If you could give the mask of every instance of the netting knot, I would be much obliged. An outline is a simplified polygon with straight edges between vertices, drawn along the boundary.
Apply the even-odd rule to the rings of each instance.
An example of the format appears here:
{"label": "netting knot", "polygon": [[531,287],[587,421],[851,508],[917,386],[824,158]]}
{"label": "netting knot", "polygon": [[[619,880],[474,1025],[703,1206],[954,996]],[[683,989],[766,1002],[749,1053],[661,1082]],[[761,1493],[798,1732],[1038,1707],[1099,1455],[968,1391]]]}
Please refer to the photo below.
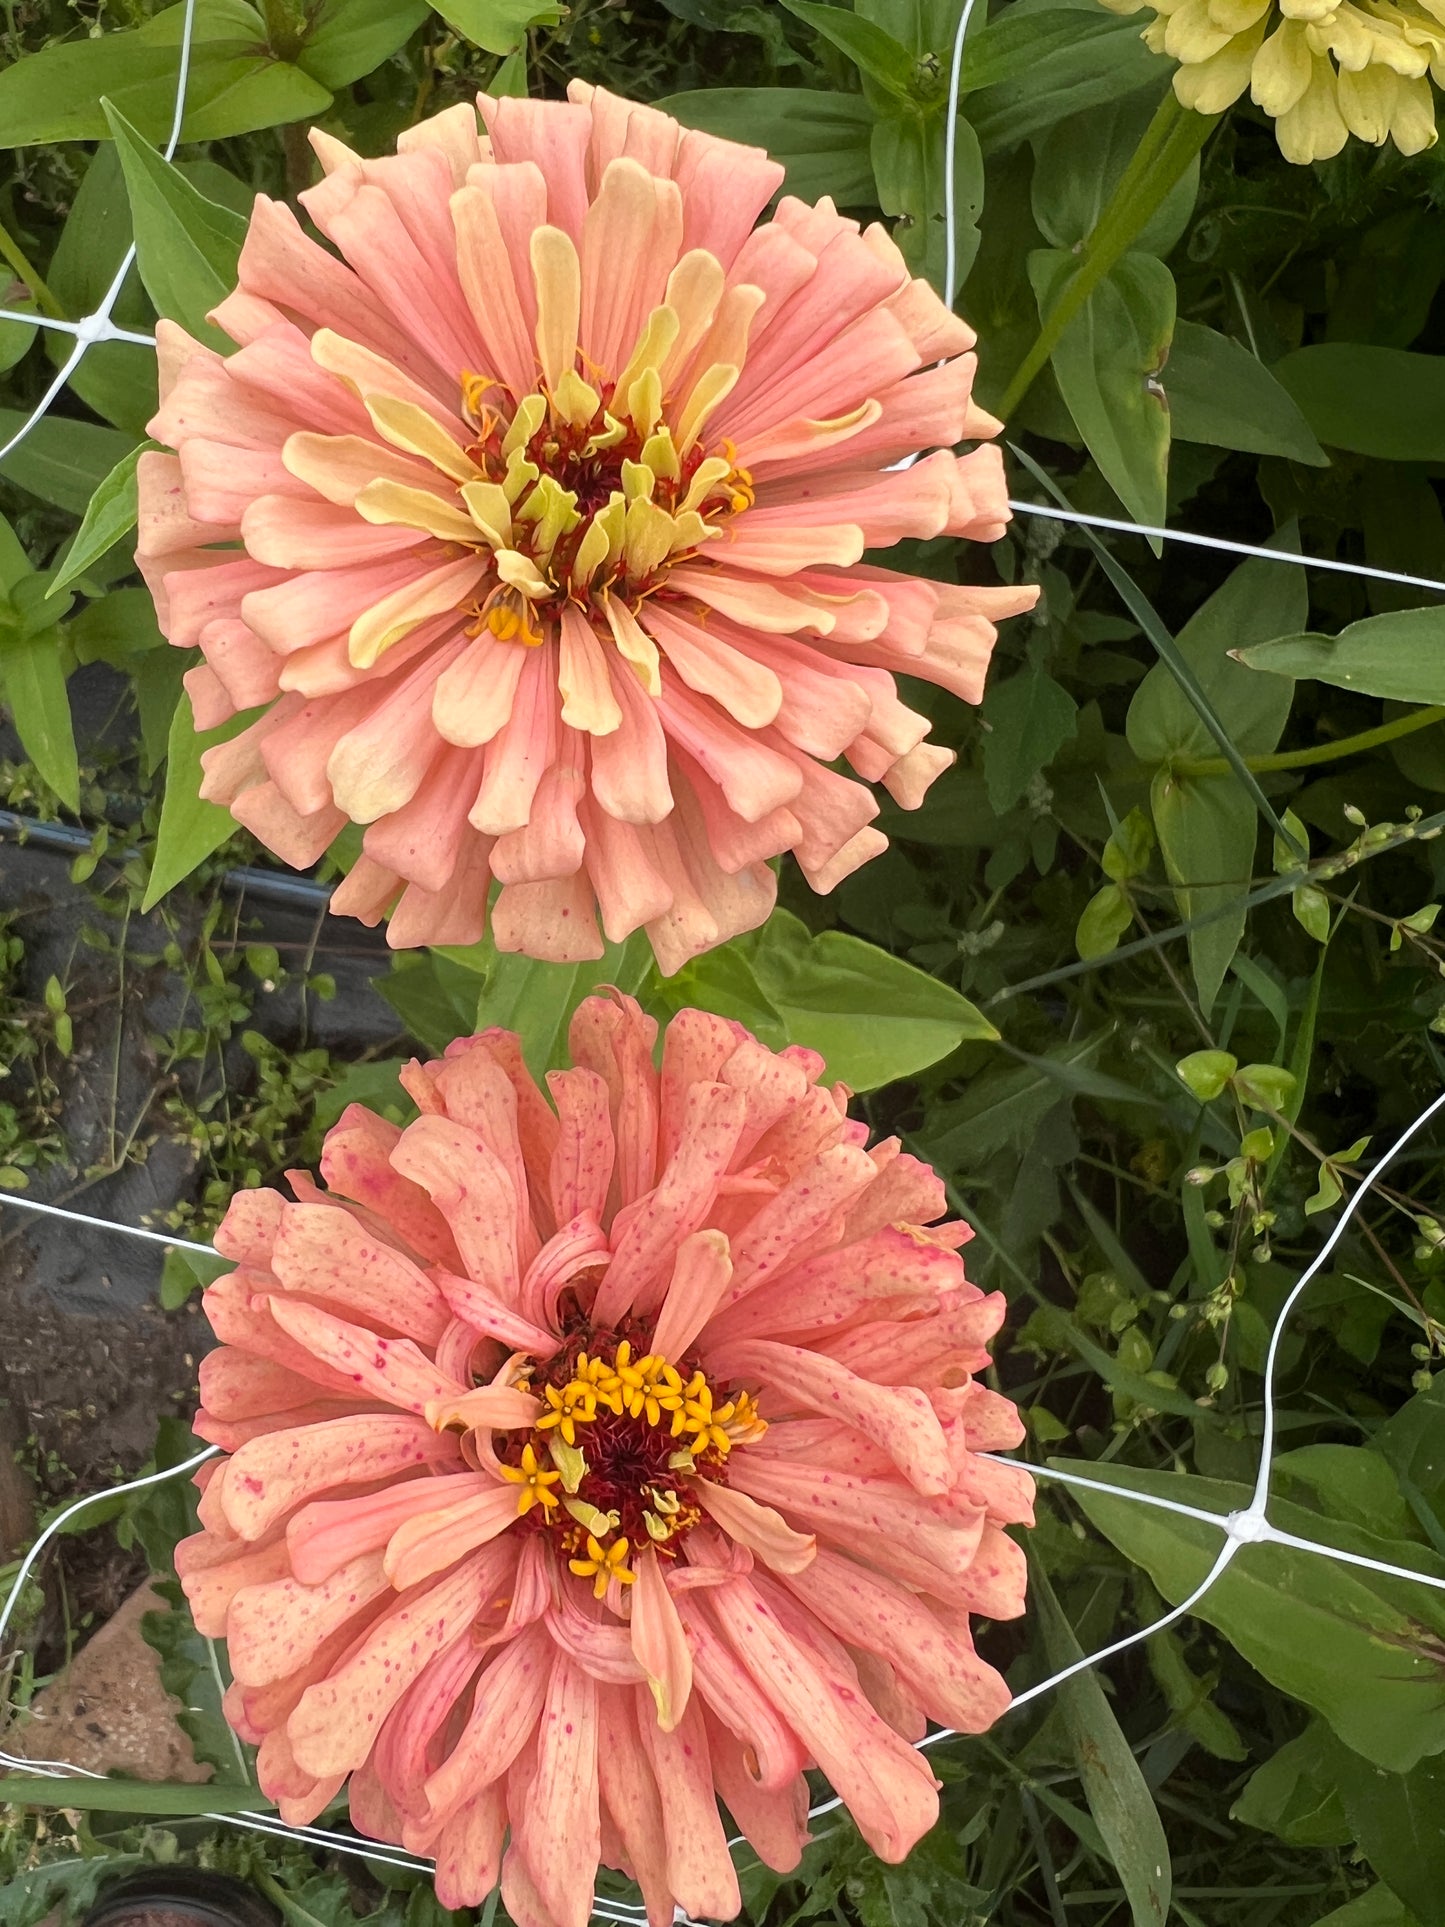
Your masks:
{"label": "netting knot", "polygon": [[1272,1535],[1270,1524],[1262,1507],[1253,1506],[1228,1514],[1224,1522],[1224,1527],[1230,1539],[1242,1544],[1258,1543],[1268,1540]]}

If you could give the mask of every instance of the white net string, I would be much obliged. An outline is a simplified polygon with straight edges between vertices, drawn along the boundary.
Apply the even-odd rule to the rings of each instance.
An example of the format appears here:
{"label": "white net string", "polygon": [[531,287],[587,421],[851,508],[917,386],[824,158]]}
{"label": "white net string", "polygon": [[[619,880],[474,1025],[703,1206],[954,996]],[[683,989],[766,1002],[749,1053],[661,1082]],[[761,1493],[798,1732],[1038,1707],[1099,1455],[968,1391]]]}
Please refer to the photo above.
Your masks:
{"label": "white net string", "polygon": [[[1184,1599],[1153,1621],[1079,1659],[1014,1695],[1010,1712],[1038,1699],[1073,1677],[1123,1653],[1195,1611],[1245,1545],[1271,1543],[1442,1591],[1445,1579],[1284,1532],[1267,1517],[1276,1430],[1276,1376],[1280,1343],[1293,1307],[1329,1259],[1367,1195],[1399,1152],[1445,1108],[1443,1091],[1386,1151],[1348,1200],[1317,1255],[1301,1274],[1276,1319],[1266,1356],[1260,1463],[1250,1503],[1227,1516],[1062,1470],[1009,1459],[1034,1478],[1177,1514],[1222,1532],[1222,1546],[1203,1580]],[[1445,583],[1389,570],[1240,543],[1217,537],[1016,500],[1009,505],[1020,514],[1345,574],[1445,595]],[[75,322],[0,308],[0,319],[28,323],[73,337],[74,346],[31,414],[0,449],[2,462],[43,419],[93,343],[113,340],[153,346],[154,336],[118,327],[110,315],[137,254],[130,245],[97,311]],[[199,1817],[222,1825],[329,1849],[393,1867],[430,1874],[432,1861],[325,1827],[288,1825],[274,1815],[209,1812]],[[191,1473],[219,1450],[210,1446],[187,1461],[78,1499],[50,1521],[29,1549],[0,1608],[0,1656],[22,1591],[47,1547],[69,1522],[100,1501],[132,1494]],[[956,135],[964,45],[977,0],[965,0],[952,46],[945,144],[945,295],[951,305],[957,276]],[[213,1246],[8,1194],[0,1197],[0,1207],[7,1206],[213,1257]],[[175,102],[164,157],[171,160],[180,141],[193,40],[195,0],[185,0]],[[66,1762],[29,1759],[0,1750],[0,1764],[14,1771],[93,1779],[106,1777]],[[641,1902],[594,1894],[594,1918],[636,1927],[646,1911]],[[951,1729],[938,1729],[916,1743],[920,1752],[960,1736]],[[810,1808],[810,1820],[834,1811],[843,1803],[835,1797]]]}
{"label": "white net string", "polygon": [[[1033,1478],[1100,1493],[1116,1500],[1163,1510],[1221,1531],[1224,1540],[1205,1578],[1185,1598],[1156,1619],[1074,1661],[1013,1696],[1010,1713],[1044,1696],[1072,1677],[1120,1655],[1192,1613],[1245,1546],[1270,1543],[1346,1564],[1384,1576],[1445,1591],[1445,1579],[1388,1561],[1378,1560],[1282,1530],[1266,1516],[1276,1436],[1276,1385],[1279,1349],[1292,1309],[1326,1265],[1368,1195],[1400,1152],[1445,1109],[1444,1091],[1397,1137],[1351,1195],[1319,1250],[1290,1291],[1272,1330],[1263,1372],[1263,1415],[1260,1463],[1249,1505],[1226,1515],[1074,1473],[983,1452],[982,1458],[1020,1466]],[[0,1653],[21,1592],[46,1546],[75,1517],[102,1499],[128,1495],[189,1473],[219,1452],[210,1446],[186,1462],[77,1500],[48,1524],[27,1553],[0,1611]],[[214,1823],[277,1835],[410,1870],[430,1873],[431,1861],[322,1827],[293,1827],[265,1815],[212,1813],[200,1816]],[[214,1247],[8,1195],[0,1204],[79,1221],[124,1235],[216,1256]],[[69,1777],[104,1778],[66,1762],[28,1759],[0,1750],[0,1765],[23,1772],[43,1771]],[[594,1914],[601,1919],[632,1922],[642,1916],[641,1904],[594,1895]],[[961,1736],[953,1729],[938,1729],[915,1743],[921,1752]],[[808,1818],[817,1819],[843,1805],[837,1797],[814,1804]],[[747,1845],[739,1835],[728,1843],[734,1848]]]}

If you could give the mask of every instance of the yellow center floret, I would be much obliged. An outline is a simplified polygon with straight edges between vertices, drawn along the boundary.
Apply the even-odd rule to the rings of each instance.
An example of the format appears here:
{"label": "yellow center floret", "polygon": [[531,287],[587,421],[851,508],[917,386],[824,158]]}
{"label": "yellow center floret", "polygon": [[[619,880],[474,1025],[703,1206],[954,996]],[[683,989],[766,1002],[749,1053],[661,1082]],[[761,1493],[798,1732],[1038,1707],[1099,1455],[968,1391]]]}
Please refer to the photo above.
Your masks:
{"label": "yellow center floret", "polygon": [[[366,402],[375,429],[390,445],[436,470],[434,488],[379,477],[355,494],[355,509],[372,524],[413,527],[488,565],[486,577],[461,606],[472,619],[469,633],[536,647],[567,603],[587,610],[653,695],[659,686],[657,648],[637,623],[637,611],[673,564],[695,554],[722,532],[722,524],[753,502],[751,479],[728,442],[708,453],[698,439],[703,419],[685,416],[675,431],[661,417],[657,370],[625,375],[604,394],[570,370],[511,404],[511,397],[469,372],[461,378],[463,418],[475,438],[464,450],[419,403],[370,396]],[[435,610],[425,598],[406,610],[386,604],[353,626],[349,652],[357,666],[368,666]]]}
{"label": "yellow center floret", "polygon": [[575,1576],[590,1579],[600,1599],[612,1584],[633,1583],[636,1547],[651,1547],[667,1559],[676,1555],[678,1540],[704,1517],[695,1481],[725,1482],[728,1457],[735,1447],[760,1439],[768,1428],[746,1390],[719,1397],[700,1367],[680,1368],[658,1352],[640,1352],[631,1340],[608,1333],[570,1342],[556,1358],[541,1366],[518,1365],[515,1382],[532,1390],[542,1408],[529,1435],[491,1433],[483,1420],[468,1420],[467,1399],[441,1402],[428,1414],[436,1424],[477,1425],[490,1436],[484,1455],[517,1490],[517,1515],[537,1528],[556,1532],[559,1552]]}

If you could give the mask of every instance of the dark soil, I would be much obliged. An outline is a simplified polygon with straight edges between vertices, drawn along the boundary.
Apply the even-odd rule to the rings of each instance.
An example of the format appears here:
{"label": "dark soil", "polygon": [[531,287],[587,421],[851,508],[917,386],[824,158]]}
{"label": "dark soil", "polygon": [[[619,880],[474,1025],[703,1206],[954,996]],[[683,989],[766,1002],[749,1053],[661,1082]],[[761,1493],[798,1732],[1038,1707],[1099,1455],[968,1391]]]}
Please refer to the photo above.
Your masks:
{"label": "dark soil", "polygon": [[[31,1535],[24,1518],[26,1484],[39,1510],[131,1477],[150,1455],[160,1417],[186,1414],[194,1405],[198,1361],[212,1341],[197,1296],[174,1311],[162,1311],[157,1291],[165,1256],[162,1246],[79,1223],[65,1224],[8,1206],[0,1194],[0,1453],[18,1463],[18,1480],[0,1480],[0,1557],[12,1557]],[[60,1094],[54,1111],[65,1142],[63,1160],[33,1175],[24,1195],[127,1225],[165,1229],[164,1214],[178,1202],[196,1199],[203,1175],[192,1147],[168,1135],[163,1103],[178,1074],[164,1071],[155,1038],[182,1020],[185,984],[163,964],[136,965],[134,957],[162,952],[167,934],[156,919],[131,918],[126,963],[81,941],[82,926],[99,926],[119,937],[120,923],[96,914],[95,890],[106,882],[103,869],[89,885],[71,884],[69,857],[0,841],[0,910],[27,947],[18,995],[37,1006],[52,973],[66,983],[75,1047],[67,1060],[50,1059]],[[257,1068],[237,1042],[242,1028],[255,1028],[286,1049],[323,1045],[339,1060],[405,1049],[396,1016],[370,986],[386,962],[385,946],[360,927],[303,909],[227,901],[227,925],[242,941],[271,943],[286,957],[314,952],[314,968],[335,976],[338,994],[327,1003],[286,988],[260,996],[225,1054],[228,1089],[244,1093]],[[47,1605],[35,1655],[42,1671],[54,1663],[76,1630],[105,1621],[145,1574],[142,1554],[120,1549],[110,1528],[59,1540],[44,1577]],[[182,913],[183,932],[200,928],[202,906]]]}

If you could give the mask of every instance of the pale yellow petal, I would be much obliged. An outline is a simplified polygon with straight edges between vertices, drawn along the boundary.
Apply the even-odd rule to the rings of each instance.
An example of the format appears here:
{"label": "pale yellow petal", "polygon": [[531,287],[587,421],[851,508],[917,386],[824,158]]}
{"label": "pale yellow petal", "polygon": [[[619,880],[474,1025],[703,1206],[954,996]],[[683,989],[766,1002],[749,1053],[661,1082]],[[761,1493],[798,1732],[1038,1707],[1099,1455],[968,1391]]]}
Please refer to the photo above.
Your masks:
{"label": "pale yellow petal", "polygon": [[564,723],[595,736],[609,735],[621,726],[622,713],[612,689],[602,646],[589,621],[575,605],[568,604],[562,611],[559,627],[558,691],[562,699],[561,718]]}
{"label": "pale yellow petal", "polygon": [[280,454],[285,468],[335,505],[352,507],[361,491],[378,479],[390,479],[411,487],[435,478],[431,466],[411,459],[359,436],[326,436],[302,430],[287,439]]}
{"label": "pale yellow petal", "polygon": [[532,234],[530,248],[537,298],[536,346],[544,380],[553,391],[564,374],[574,368],[577,347],[581,291],[580,261],[574,243],[563,230],[543,225]]}
{"label": "pale yellow petal", "polygon": [[394,447],[420,457],[457,482],[466,482],[477,478],[479,471],[455,440],[421,406],[385,395],[378,394],[365,397],[365,405],[377,432]]}
{"label": "pale yellow petal", "polygon": [[463,485],[460,492],[474,523],[492,545],[498,548],[510,546],[512,539],[511,508],[506,492],[501,485],[488,481],[473,481]]}
{"label": "pale yellow petal", "polygon": [[385,597],[353,622],[348,639],[349,660],[358,668],[372,667],[384,652],[427,619],[458,608],[484,575],[487,561],[470,554],[403,586]]}
{"label": "pale yellow petal", "polygon": [[726,275],[721,263],[707,250],[695,249],[682,256],[670,274],[665,293],[665,305],[677,315],[678,331],[660,366],[665,389],[684,367],[713,322],[726,285]]}
{"label": "pale yellow petal", "polygon": [[470,518],[432,492],[425,489],[408,487],[385,479],[376,479],[360,491],[355,498],[356,511],[367,521],[377,525],[397,525],[420,529],[444,541],[475,545],[477,531]]}
{"label": "pale yellow petal", "polygon": [[738,381],[741,370],[737,364],[715,364],[704,373],[693,387],[674,431],[674,440],[680,455],[686,456],[698,438],[709,416],[731,391]]}
{"label": "pale yellow petal", "polygon": [[629,607],[619,598],[603,594],[602,605],[618,650],[633,668],[647,693],[655,697],[661,693],[660,660],[657,646],[641,628]]}

